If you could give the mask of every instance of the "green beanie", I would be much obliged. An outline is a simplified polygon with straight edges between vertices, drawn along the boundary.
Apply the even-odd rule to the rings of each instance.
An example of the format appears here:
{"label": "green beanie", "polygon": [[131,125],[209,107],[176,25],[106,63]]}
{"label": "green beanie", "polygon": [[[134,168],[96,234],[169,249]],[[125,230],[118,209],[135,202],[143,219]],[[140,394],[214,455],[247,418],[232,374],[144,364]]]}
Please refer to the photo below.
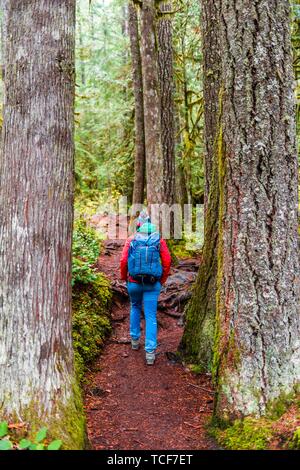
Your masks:
{"label": "green beanie", "polygon": [[157,232],[157,230],[156,225],[155,225],[151,223],[147,222],[137,229],[138,232],[143,233],[147,233],[149,234]]}

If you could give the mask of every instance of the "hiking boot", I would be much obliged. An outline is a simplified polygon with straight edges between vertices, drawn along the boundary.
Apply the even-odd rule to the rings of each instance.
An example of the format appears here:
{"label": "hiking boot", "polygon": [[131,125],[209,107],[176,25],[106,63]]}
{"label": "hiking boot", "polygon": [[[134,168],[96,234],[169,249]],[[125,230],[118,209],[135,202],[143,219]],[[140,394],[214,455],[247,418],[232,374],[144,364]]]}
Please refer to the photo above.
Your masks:
{"label": "hiking boot", "polygon": [[138,350],[140,345],[139,340],[135,340],[131,339],[131,344],[132,350]]}
{"label": "hiking boot", "polygon": [[154,365],[155,359],[155,352],[153,351],[151,352],[146,352],[146,361],[147,365]]}

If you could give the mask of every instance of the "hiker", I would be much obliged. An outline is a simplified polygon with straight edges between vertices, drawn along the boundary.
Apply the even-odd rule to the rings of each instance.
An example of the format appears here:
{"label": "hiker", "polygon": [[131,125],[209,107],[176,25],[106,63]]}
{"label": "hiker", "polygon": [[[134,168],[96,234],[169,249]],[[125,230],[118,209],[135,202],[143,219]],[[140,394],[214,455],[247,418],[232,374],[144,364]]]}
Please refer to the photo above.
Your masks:
{"label": "hiker", "polygon": [[165,240],[161,239],[155,225],[151,223],[150,217],[143,213],[139,216],[136,233],[127,240],[123,250],[120,264],[121,272],[121,279],[127,282],[127,287],[131,303],[130,318],[130,327],[131,345],[133,350],[139,350],[140,341],[140,321],[142,306],[144,303],[144,313],[146,326],[145,333],[146,364],[153,365],[155,361],[155,354],[157,346],[157,310],[158,298],[160,294],[161,287],[166,281],[170,271],[171,261],[171,257]]}

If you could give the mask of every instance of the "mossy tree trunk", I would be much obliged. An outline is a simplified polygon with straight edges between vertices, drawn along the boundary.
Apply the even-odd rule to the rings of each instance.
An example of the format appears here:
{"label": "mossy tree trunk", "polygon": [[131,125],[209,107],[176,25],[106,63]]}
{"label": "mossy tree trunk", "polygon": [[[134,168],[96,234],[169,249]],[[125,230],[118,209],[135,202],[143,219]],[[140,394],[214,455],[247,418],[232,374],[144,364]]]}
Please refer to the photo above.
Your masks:
{"label": "mossy tree trunk", "polygon": [[218,141],[217,137],[219,113],[220,68],[220,58],[219,39],[216,26],[219,20],[220,6],[220,1],[202,0],[202,32],[204,99],[205,105],[204,109],[205,127],[205,214],[205,234],[202,261],[194,288],[193,295],[186,312],[186,323],[185,330],[180,347],[188,355],[202,365],[203,370],[211,370],[212,364],[216,309],[216,289],[218,230],[219,187],[218,182]]}
{"label": "mossy tree trunk", "polygon": [[135,102],[135,152],[134,175],[133,204],[143,204],[144,200],[145,170],[146,157],[145,154],[145,130],[144,121],[143,82],[140,43],[137,8],[135,4],[130,0],[128,7],[128,13],[129,17],[128,22],[129,35],[130,39],[132,64],[133,78],[133,83]]}
{"label": "mossy tree trunk", "polygon": [[[207,329],[208,302],[206,291],[212,277],[215,288],[214,300],[216,316],[210,317],[215,325],[215,340],[207,342],[210,350],[213,344],[213,374],[217,389],[215,411],[219,418],[232,419],[250,414],[258,416],[265,414],[272,403],[282,395],[293,393],[300,378],[299,261],[298,256],[298,170],[295,139],[293,76],[291,56],[289,2],[272,0],[256,3],[247,0],[237,5],[234,0],[221,0],[214,3],[217,8],[216,34],[219,38],[220,59],[219,102],[214,125],[214,155],[211,172],[206,174],[209,191],[206,216],[206,237],[202,264],[194,295],[189,307],[183,344],[190,353],[204,359],[204,366],[210,359],[203,352]],[[217,246],[217,250],[209,248],[207,235],[213,226],[211,246]],[[214,266],[213,259],[217,259],[217,276]],[[206,140],[208,135],[206,117]]]}
{"label": "mossy tree trunk", "polygon": [[5,2],[4,61],[4,105],[0,170],[0,350],[0,419],[28,421],[33,428],[46,424],[51,435],[62,439],[66,448],[82,448],[84,440],[84,422],[80,396],[75,379],[71,330],[71,250],[73,215],[73,169],[74,147],[73,143],[75,0],[55,1],[33,1],[16,0]]}
{"label": "mossy tree trunk", "polygon": [[221,113],[218,132],[219,218],[218,272],[217,277],[217,317],[214,365],[213,371],[217,387],[216,413],[219,417],[230,419],[250,414],[259,416],[266,413],[271,403],[281,395],[292,393],[300,378],[299,261],[298,252],[298,172],[295,125],[294,81],[291,56],[290,21],[290,6],[288,0],[255,2],[246,0],[238,4],[233,0],[222,0],[219,31],[221,52]]}

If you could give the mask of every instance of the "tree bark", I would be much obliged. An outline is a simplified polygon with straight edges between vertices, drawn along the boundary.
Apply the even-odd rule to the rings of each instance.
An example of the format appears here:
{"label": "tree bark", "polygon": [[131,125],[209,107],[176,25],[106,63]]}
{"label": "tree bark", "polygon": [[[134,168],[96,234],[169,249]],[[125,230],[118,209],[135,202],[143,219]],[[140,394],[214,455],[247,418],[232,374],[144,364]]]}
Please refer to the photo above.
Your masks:
{"label": "tree bark", "polygon": [[161,101],[159,84],[158,65],[158,51],[156,39],[156,13],[155,0],[143,0],[141,7],[141,48],[143,79],[144,105],[144,116],[145,134],[146,156],[147,194],[147,205],[160,204],[165,201],[164,192],[164,166],[161,127]]}
{"label": "tree bark", "polygon": [[27,1],[15,0],[6,2],[4,42],[4,106],[0,170],[0,361],[0,411],[1,419],[29,421],[33,429],[45,423],[51,436],[62,438],[65,448],[82,448],[84,436],[84,422],[80,394],[77,388],[74,371],[71,326],[71,250],[73,215],[73,186],[74,154],[73,131],[74,96],[75,0],[56,1],[44,0]]}
{"label": "tree bark", "polygon": [[183,135],[184,151],[183,166],[187,187],[188,197],[188,201],[190,205],[192,203],[191,176],[191,155],[194,149],[194,145],[191,141],[190,136],[191,136],[190,123],[189,110],[188,87],[187,69],[186,56],[186,37],[183,35],[181,38],[182,65],[182,89],[184,105],[184,128]]}
{"label": "tree bark", "polygon": [[176,112],[175,116],[176,130],[176,143],[178,148],[177,153],[177,161],[175,161],[175,184],[176,202],[181,205],[182,210],[184,210],[184,205],[188,203],[188,196],[187,187],[184,169],[183,160],[183,153],[182,149],[183,145],[182,140],[182,136],[180,132],[181,128],[180,112],[178,108],[175,108],[177,112]]}
{"label": "tree bark", "polygon": [[84,46],[83,41],[82,24],[82,20],[80,7],[79,3],[77,7],[78,26],[79,42],[80,50],[79,54],[80,62],[80,69],[81,81],[82,85],[86,85],[85,60],[84,62]]}
{"label": "tree bark", "polygon": [[[174,102],[174,84],[173,61],[173,45],[172,22],[165,14],[160,20],[158,24],[158,39],[159,43],[158,60],[159,80],[160,84],[161,104],[161,125],[163,156],[164,166],[163,170],[164,178],[164,201],[171,206],[175,201],[175,147]],[[171,4],[160,4],[160,10],[164,12],[171,11]]]}
{"label": "tree bark", "polygon": [[221,417],[230,419],[250,414],[258,416],[266,413],[273,401],[293,391],[300,378],[300,346],[298,227],[298,169],[295,136],[293,78],[290,36],[290,9],[288,0],[244,1],[238,4],[233,0],[221,0],[220,20],[221,69],[222,77],[220,91],[221,112],[218,128],[219,230],[217,289],[217,322],[214,365],[214,374],[217,385],[216,413]]}
{"label": "tree bark", "polygon": [[144,115],[143,90],[143,81],[139,32],[137,11],[135,5],[131,2],[129,2],[128,11],[129,17],[128,24],[130,40],[132,62],[133,78],[133,83],[135,102],[135,153],[134,176],[133,204],[142,204],[144,200],[145,172],[145,138]]}
{"label": "tree bark", "polygon": [[209,197],[213,176],[213,167],[216,143],[216,136],[219,112],[220,71],[220,48],[219,37],[216,33],[216,26],[218,23],[218,17],[220,9],[220,0],[212,2],[208,0],[202,0],[202,33],[203,55],[203,92],[205,105],[204,114],[204,138],[205,148],[204,163],[205,185],[205,212],[207,212],[209,203]]}
{"label": "tree bark", "polygon": [[195,358],[207,372],[212,369],[216,308],[216,288],[217,266],[219,188],[218,183],[218,143],[217,138],[219,106],[220,72],[220,48],[218,30],[220,11],[220,1],[202,0],[202,38],[203,60],[203,82],[204,96],[205,156],[204,160],[205,172],[205,232],[202,261],[192,297],[186,311],[186,323],[185,330],[180,347],[189,355]]}
{"label": "tree bark", "polygon": [[[216,320],[213,365],[212,371],[217,388],[214,413],[220,418],[231,419],[251,414],[258,416],[266,414],[276,399],[294,392],[300,378],[299,262],[298,255],[298,170],[295,139],[293,80],[290,39],[289,2],[270,0],[258,3],[246,1],[238,5],[232,0],[221,0],[213,3],[216,9],[215,36],[219,37],[220,50],[219,105],[212,99],[213,107],[210,112],[217,112],[213,121],[206,113],[206,128],[207,150],[211,144],[208,136],[214,136],[214,155],[211,170],[207,169],[207,182],[209,186],[206,219],[206,243],[204,247],[203,260],[193,299],[189,307],[183,345],[201,358],[204,354],[204,366],[210,360],[203,352],[203,338],[207,329],[207,285],[215,285],[215,300]],[[207,243],[210,226],[212,231],[212,247],[209,251]],[[215,265],[211,258],[217,259],[217,278],[215,283]]]}

